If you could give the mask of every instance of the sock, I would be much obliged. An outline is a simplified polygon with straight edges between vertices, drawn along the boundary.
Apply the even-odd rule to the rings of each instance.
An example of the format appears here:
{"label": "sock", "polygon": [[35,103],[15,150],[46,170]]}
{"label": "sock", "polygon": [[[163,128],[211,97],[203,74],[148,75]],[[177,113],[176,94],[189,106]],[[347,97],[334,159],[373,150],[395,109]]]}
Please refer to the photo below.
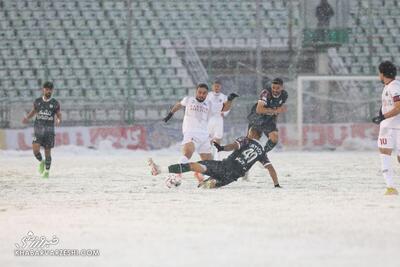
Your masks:
{"label": "sock", "polygon": [[272,142],[269,138],[265,146],[265,152],[269,152],[270,151],[275,147],[277,143]]}
{"label": "sock", "polygon": [[40,152],[40,150],[38,153],[34,154],[35,158],[40,162],[42,161],[42,156]]}
{"label": "sock", "polygon": [[192,171],[190,169],[190,165],[189,163],[185,163],[183,164],[177,164],[171,165],[168,167],[169,173],[180,173]]}
{"label": "sock", "polygon": [[46,170],[49,170],[50,168],[52,159],[51,156],[49,156],[45,158],[45,164]]}
{"label": "sock", "polygon": [[188,163],[189,161],[189,160],[186,156],[182,156],[179,161],[179,163]]}
{"label": "sock", "polygon": [[382,173],[384,178],[385,178],[386,184],[388,188],[391,187],[393,188],[394,187],[393,178],[393,172],[391,162],[391,156],[389,155],[384,154],[380,154],[381,162]]}

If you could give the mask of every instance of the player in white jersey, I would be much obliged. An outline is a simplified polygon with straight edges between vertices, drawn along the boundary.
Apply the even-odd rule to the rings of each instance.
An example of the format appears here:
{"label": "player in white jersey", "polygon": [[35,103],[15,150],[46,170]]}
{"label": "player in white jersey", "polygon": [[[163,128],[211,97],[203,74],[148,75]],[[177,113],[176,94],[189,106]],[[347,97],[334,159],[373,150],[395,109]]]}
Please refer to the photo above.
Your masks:
{"label": "player in white jersey", "polygon": [[379,77],[384,86],[382,94],[382,106],[379,115],[372,119],[373,122],[380,125],[378,143],[380,153],[382,172],[386,181],[387,189],[384,195],[398,195],[398,191],[395,189],[393,179],[393,170],[391,162],[391,155],[392,151],[396,146],[397,150],[397,158],[400,163],[400,81],[395,80],[396,74],[396,67],[391,61],[384,61],[379,66]]}
{"label": "player in white jersey", "polygon": [[[214,142],[220,145],[223,137],[223,130],[224,122],[223,118],[228,114],[230,110],[226,111],[222,111],[223,105],[227,100],[227,96],[221,92],[222,85],[219,80],[215,80],[212,85],[212,91],[207,95],[207,99],[212,103],[210,117],[208,124],[208,131],[211,142]],[[219,160],[218,151],[212,146],[214,160]]]}
{"label": "player in white jersey", "polygon": [[[208,123],[210,116],[212,105],[210,101],[206,99],[208,94],[208,85],[203,83],[197,86],[195,97],[189,96],[184,97],[180,102],[176,103],[167,116],[163,119],[165,123],[172,117],[175,112],[185,107],[185,113],[182,126],[183,138],[182,143],[183,147],[182,151],[183,155],[178,163],[188,163],[195,151],[199,153],[201,160],[212,160],[210,139],[207,129]],[[238,96],[232,92],[222,106],[222,111],[226,111],[230,109],[234,98]]]}

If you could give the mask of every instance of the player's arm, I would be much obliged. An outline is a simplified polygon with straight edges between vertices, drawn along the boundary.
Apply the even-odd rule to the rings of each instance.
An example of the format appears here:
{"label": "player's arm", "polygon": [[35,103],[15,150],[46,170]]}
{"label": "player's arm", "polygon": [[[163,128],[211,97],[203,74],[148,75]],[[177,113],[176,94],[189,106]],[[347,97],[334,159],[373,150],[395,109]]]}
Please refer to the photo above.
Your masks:
{"label": "player's arm", "polygon": [[56,124],[57,126],[61,124],[62,120],[62,114],[60,110],[59,109],[56,113]]}
{"label": "player's arm", "polygon": [[267,155],[265,154],[260,161],[260,162],[264,167],[264,168],[268,170],[269,174],[273,181],[275,187],[280,187],[278,179],[278,176],[275,170],[275,169],[269,159]]}
{"label": "player's arm", "polygon": [[171,119],[175,112],[176,112],[184,107],[181,103],[182,102],[177,102],[172,108],[168,114],[163,120],[165,122],[166,122]]}
{"label": "player's arm", "polygon": [[278,182],[278,177],[276,171],[273,166],[272,164],[267,164],[269,165],[264,165],[264,168],[268,170],[269,174],[273,181],[275,187],[280,187],[279,180]]}
{"label": "player's arm", "polygon": [[239,143],[235,141],[234,143],[228,144],[223,146],[219,144],[214,141],[213,144],[217,149],[218,152],[223,151],[230,151],[239,149]]}
{"label": "player's arm", "polygon": [[227,99],[228,100],[223,103],[223,104],[222,110],[220,111],[224,112],[229,111],[231,109],[233,100],[237,97],[238,97],[240,96],[235,93],[231,93],[231,95],[230,93]]}
{"label": "player's arm", "polygon": [[256,113],[259,114],[274,115],[278,115],[279,113],[283,113],[287,111],[287,110],[286,106],[282,105],[282,106],[275,109],[273,108],[269,108],[265,106],[265,102],[262,100],[258,100],[256,108]]}
{"label": "player's arm", "polygon": [[26,124],[26,123],[30,122],[29,121],[37,112],[35,108],[35,106],[29,113],[25,115],[22,121],[22,123]]}
{"label": "player's arm", "polygon": [[388,112],[387,112],[383,114],[382,111],[382,107],[380,110],[379,115],[373,118],[372,121],[373,122],[377,124],[381,124],[379,123],[384,120],[395,116],[399,114],[400,114],[400,96],[398,96],[393,98],[394,104],[394,108]]}
{"label": "player's arm", "polygon": [[386,119],[393,117],[399,114],[400,114],[400,96],[399,96],[396,102],[396,98],[394,98],[394,108],[388,112],[383,114],[383,117]]}

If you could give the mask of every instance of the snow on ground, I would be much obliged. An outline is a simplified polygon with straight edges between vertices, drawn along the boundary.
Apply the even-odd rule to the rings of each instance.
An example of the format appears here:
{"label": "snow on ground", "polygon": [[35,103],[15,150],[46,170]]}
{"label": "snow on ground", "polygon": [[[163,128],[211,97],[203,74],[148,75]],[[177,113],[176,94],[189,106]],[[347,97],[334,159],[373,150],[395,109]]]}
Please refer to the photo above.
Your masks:
{"label": "snow on ground", "polygon": [[[383,195],[385,186],[379,170],[379,158],[376,151],[348,152],[274,152],[270,157],[279,174],[282,189],[273,188],[271,180],[262,168],[254,165],[249,182],[239,181],[221,189],[211,190],[197,189],[195,180],[189,173],[180,188],[170,190],[164,186],[163,177],[151,177],[145,159],[151,155],[156,162],[166,165],[175,163],[179,157],[179,148],[151,152],[137,151],[88,150],[76,147],[63,147],[53,150],[53,163],[50,180],[44,180],[36,174],[37,163],[30,152],[0,151],[0,266],[137,266],[360,266],[396,266],[400,261],[400,196],[388,197]],[[39,236],[50,238],[55,234],[60,240],[55,248],[100,249],[100,257],[14,257],[15,242],[21,244],[21,239],[30,231]],[[396,182],[400,185],[400,178],[396,175]],[[400,174],[398,164],[395,171]]]}

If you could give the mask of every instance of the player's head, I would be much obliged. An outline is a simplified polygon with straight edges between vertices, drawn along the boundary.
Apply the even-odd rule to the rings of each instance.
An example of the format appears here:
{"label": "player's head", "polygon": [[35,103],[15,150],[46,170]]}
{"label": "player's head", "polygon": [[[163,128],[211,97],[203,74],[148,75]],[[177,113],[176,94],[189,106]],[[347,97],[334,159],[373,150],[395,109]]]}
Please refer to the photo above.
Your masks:
{"label": "player's head", "polygon": [[381,81],[384,82],[384,78],[393,79],[395,79],[397,72],[396,66],[391,62],[389,61],[385,61],[381,63],[378,68],[379,70],[379,76]]}
{"label": "player's head", "polygon": [[280,96],[281,93],[283,89],[283,80],[280,78],[276,78],[272,81],[271,86],[271,91],[273,96],[276,97]]}
{"label": "player's head", "polygon": [[54,87],[52,82],[51,82],[48,81],[43,84],[43,95],[47,98],[51,98],[53,90],[53,86]]}
{"label": "player's head", "polygon": [[261,138],[262,132],[262,131],[258,129],[259,128],[252,126],[254,127],[251,127],[248,131],[248,138],[253,139],[259,140]]}
{"label": "player's head", "polygon": [[206,99],[208,92],[209,89],[207,84],[203,83],[201,83],[197,85],[196,92],[196,97],[197,101],[202,102]]}
{"label": "player's head", "polygon": [[212,85],[212,91],[217,94],[219,94],[221,92],[222,84],[220,80],[216,79],[216,81],[215,79]]}

